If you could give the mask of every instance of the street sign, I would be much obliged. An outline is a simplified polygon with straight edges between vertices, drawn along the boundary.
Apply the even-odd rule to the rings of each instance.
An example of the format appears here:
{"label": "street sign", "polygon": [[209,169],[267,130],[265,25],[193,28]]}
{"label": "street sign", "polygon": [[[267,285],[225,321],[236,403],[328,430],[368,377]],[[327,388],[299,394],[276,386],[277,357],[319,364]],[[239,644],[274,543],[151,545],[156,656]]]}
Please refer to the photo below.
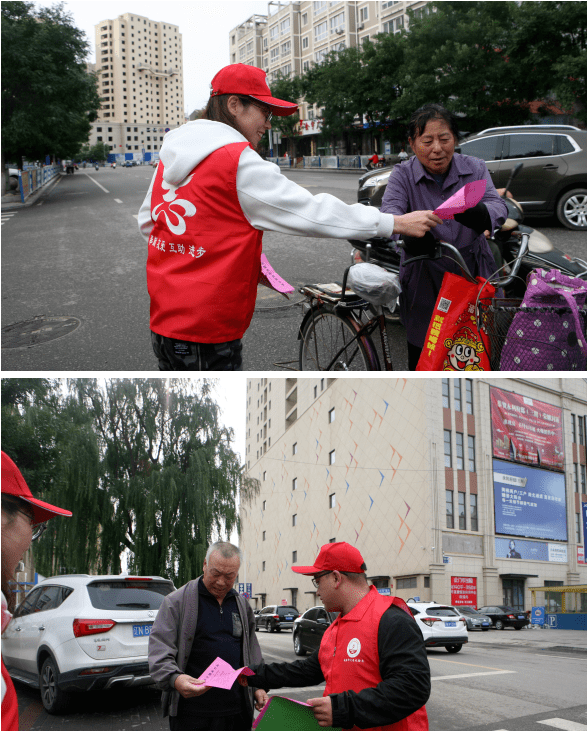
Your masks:
{"label": "street sign", "polygon": [[238,592],[239,594],[243,594],[245,590],[245,584],[243,583],[239,583],[238,586]]}
{"label": "street sign", "polygon": [[252,595],[252,584],[250,583],[246,583],[246,592],[249,596],[250,598]]}
{"label": "street sign", "polygon": [[531,613],[531,624],[535,624],[543,626],[545,622],[545,607],[533,607]]}

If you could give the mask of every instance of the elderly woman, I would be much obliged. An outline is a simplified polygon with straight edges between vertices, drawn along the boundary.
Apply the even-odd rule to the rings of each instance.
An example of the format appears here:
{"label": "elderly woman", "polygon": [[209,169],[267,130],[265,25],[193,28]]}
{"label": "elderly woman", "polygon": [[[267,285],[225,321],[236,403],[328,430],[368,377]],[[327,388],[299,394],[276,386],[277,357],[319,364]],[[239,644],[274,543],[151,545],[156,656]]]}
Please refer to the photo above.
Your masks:
{"label": "elderly woman", "polygon": [[[2,450],[1,455],[1,510],[2,514],[1,555],[2,620],[1,627],[3,633],[10,621],[15,604],[10,585],[18,565],[32,542],[42,535],[47,520],[57,515],[72,516],[71,512],[54,506],[34,498],[22,475],[10,457]],[[16,693],[11,679],[2,661],[1,716],[3,731],[18,731],[18,710]]]}
{"label": "elderly woman", "polygon": [[417,110],[412,116],[409,126],[409,142],[416,156],[395,167],[390,177],[382,202],[381,211],[398,215],[421,209],[434,210],[470,181],[485,180],[487,184],[483,200],[472,208],[430,231],[421,239],[404,238],[407,245],[403,253],[400,274],[403,292],[401,300],[401,317],[407,333],[409,370],[416,369],[436,300],[446,271],[462,274],[459,267],[446,257],[434,260],[420,260],[404,266],[404,261],[414,256],[431,252],[438,240],[446,241],[458,248],[473,275],[488,278],[494,273],[497,267],[484,233],[502,225],[507,216],[507,209],[497,192],[484,162],[480,159],[454,153],[459,134],[455,118],[449,111],[437,104],[428,104]]}

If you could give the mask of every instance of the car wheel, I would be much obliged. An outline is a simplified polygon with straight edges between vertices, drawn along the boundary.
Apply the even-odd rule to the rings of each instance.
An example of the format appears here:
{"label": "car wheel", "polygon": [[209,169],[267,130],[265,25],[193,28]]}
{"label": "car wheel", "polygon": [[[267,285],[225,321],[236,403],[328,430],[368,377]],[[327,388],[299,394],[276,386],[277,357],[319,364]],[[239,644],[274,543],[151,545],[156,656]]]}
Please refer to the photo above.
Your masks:
{"label": "car wheel", "polygon": [[587,191],[579,188],[568,191],[562,195],[557,204],[556,213],[559,222],[568,229],[585,231],[587,228]]}
{"label": "car wheel", "polygon": [[294,651],[296,655],[301,656],[306,655],[306,651],[303,647],[301,642],[299,632],[294,635]]}
{"label": "car wheel", "polygon": [[259,627],[257,621],[255,624],[255,632],[258,632],[259,631]]}
{"label": "car wheel", "polygon": [[266,631],[271,633],[272,632],[274,631],[274,626],[272,621],[271,621],[266,624]]}
{"label": "car wheel", "polygon": [[452,654],[460,652],[462,648],[462,644],[458,644],[454,645],[446,646],[446,649],[448,653],[452,653]]}
{"label": "car wheel", "polygon": [[485,632],[489,631],[489,628],[482,628],[482,631]]}
{"label": "car wheel", "polygon": [[496,620],[495,624],[495,628],[498,630],[503,630],[504,628],[504,623],[500,620]]}
{"label": "car wheel", "polygon": [[63,712],[67,706],[71,701],[71,694],[60,689],[58,684],[59,680],[59,673],[55,663],[51,658],[47,658],[44,662],[41,671],[40,684],[41,696],[43,705],[47,712],[54,715]]}
{"label": "car wheel", "polygon": [[516,630],[520,630],[523,628],[520,626],[515,626],[514,629]]}

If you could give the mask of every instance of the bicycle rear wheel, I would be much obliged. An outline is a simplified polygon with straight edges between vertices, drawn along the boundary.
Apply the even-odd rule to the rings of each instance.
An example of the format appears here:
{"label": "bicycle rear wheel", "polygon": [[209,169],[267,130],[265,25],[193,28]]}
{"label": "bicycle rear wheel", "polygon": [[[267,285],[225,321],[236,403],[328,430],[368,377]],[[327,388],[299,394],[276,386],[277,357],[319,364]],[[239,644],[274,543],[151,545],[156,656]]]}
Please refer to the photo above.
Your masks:
{"label": "bicycle rear wheel", "polygon": [[346,371],[380,370],[373,345],[369,336],[357,337],[357,326],[353,319],[345,315],[338,314],[328,309],[321,307],[313,312],[302,326],[299,361],[301,371],[312,371],[323,370]]}

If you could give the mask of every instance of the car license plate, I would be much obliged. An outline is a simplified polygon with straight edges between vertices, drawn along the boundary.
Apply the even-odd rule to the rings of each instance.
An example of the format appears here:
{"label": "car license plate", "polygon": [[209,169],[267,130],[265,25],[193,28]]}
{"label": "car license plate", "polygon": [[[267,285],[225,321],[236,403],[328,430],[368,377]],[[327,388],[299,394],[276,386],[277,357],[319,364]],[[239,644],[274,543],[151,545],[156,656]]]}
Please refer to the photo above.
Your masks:
{"label": "car license plate", "polygon": [[293,615],[286,615],[285,618],[286,621],[293,621],[294,618]]}
{"label": "car license plate", "polygon": [[456,622],[445,622],[445,626],[448,627],[457,627]]}
{"label": "car license plate", "polygon": [[522,620],[526,619],[525,615],[518,615],[518,619]]}
{"label": "car license plate", "polygon": [[153,625],[151,624],[144,624],[142,625],[133,625],[133,637],[140,637],[149,636]]}
{"label": "car license plate", "polygon": [[489,622],[482,622],[482,626],[488,626],[489,624]]}

